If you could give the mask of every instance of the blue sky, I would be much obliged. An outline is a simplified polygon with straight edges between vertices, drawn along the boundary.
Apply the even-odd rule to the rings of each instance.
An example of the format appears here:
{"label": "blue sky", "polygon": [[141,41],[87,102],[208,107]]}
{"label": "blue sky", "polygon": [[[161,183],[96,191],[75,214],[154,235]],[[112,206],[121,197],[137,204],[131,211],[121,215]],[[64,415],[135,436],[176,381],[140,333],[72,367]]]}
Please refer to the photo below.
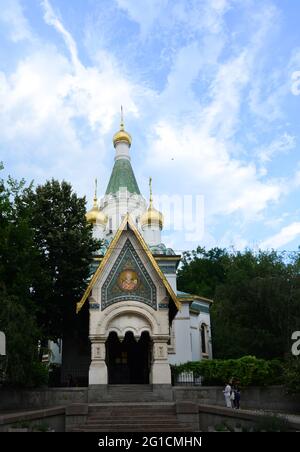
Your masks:
{"label": "blue sky", "polygon": [[132,162],[141,190],[147,198],[149,174],[153,179],[154,191],[157,195],[200,196],[204,198],[204,230],[188,236],[184,231],[165,230],[164,241],[177,250],[190,249],[198,245],[217,246],[276,248],[283,250],[296,250],[300,242],[300,156],[299,152],[300,132],[300,0],[79,0],[0,0],[0,158],[5,166],[5,173],[39,183],[52,177],[70,181],[79,194],[92,198],[94,177],[98,177],[101,194],[105,190],[113,163],[114,151],[111,140],[119,124],[120,104],[124,106],[126,127],[133,137]]}

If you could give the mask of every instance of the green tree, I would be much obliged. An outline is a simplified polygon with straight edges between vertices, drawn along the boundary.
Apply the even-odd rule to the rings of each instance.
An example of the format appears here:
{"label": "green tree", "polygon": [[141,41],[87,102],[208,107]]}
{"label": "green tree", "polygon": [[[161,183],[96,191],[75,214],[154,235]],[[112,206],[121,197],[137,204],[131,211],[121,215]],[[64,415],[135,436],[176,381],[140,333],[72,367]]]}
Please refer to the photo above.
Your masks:
{"label": "green tree", "polygon": [[32,184],[26,186],[25,181],[18,182],[9,177],[7,181],[0,179],[0,329],[5,332],[7,340],[7,353],[6,368],[7,382],[16,385],[32,386],[46,381],[47,374],[44,367],[41,363],[39,354],[41,341],[61,337],[71,330],[81,337],[80,328],[87,328],[87,313],[85,309],[76,317],[75,307],[85,288],[90,271],[91,254],[101,245],[92,238],[92,228],[85,221],[85,199],[77,197],[69,183],[52,180],[34,189]]}
{"label": "green tree", "polygon": [[71,185],[65,181],[61,182],[52,179],[34,190],[30,187],[23,196],[18,197],[18,206],[21,216],[29,221],[33,232],[35,248],[38,252],[40,268],[34,287],[32,298],[38,308],[38,321],[45,338],[58,339],[69,328],[72,322],[76,322],[76,303],[82,295],[85,289],[86,281],[90,273],[91,256],[99,247],[99,241],[92,239],[92,228],[87,223],[85,218],[86,208],[86,200],[77,196],[73,191]]}
{"label": "green tree", "polygon": [[198,294],[210,298],[214,297],[216,288],[215,287],[226,280],[226,272],[230,258],[229,254],[226,249],[216,248],[209,250],[198,246],[197,249],[189,252],[188,251],[183,253],[180,270],[178,272],[178,285],[181,291],[182,290],[192,294]]}
{"label": "green tree", "polygon": [[249,354],[264,358],[284,357],[290,353],[290,342],[291,332],[299,325],[300,317],[300,306],[298,293],[299,276],[293,260],[287,263],[279,253],[259,251],[257,254],[247,250],[245,253],[238,253],[232,256],[227,273],[226,282],[216,286],[215,301],[212,311],[212,322],[214,334],[215,356],[220,357],[236,358],[245,354]]}
{"label": "green tree", "polygon": [[0,330],[5,332],[7,344],[6,357],[4,361],[5,381],[7,385],[31,387],[47,383],[48,377],[48,372],[46,366],[41,363],[39,359],[39,349],[38,351],[39,338],[41,333],[37,325],[36,319],[33,313],[29,312],[19,298],[14,296],[5,294],[2,289],[0,292]]}
{"label": "green tree", "polygon": [[7,344],[7,356],[5,360],[6,380],[9,384],[31,386],[37,383],[37,370],[40,365],[38,361],[38,341],[40,334],[36,319],[36,310],[31,295],[36,273],[39,267],[38,262],[39,256],[34,246],[33,233],[27,220],[19,217],[16,205],[16,197],[21,196],[26,189],[24,181],[16,182],[11,177],[6,181],[0,178],[0,330],[5,332]]}
{"label": "green tree", "polygon": [[268,252],[247,250],[243,252],[229,252],[225,250],[215,249],[207,251],[201,247],[191,253],[185,253],[182,267],[179,271],[178,283],[181,290],[212,298],[214,302],[211,311],[214,356],[221,358],[236,358],[249,354],[264,358],[283,357],[290,353],[290,339],[292,331],[299,329],[300,319],[300,301],[299,252],[289,256],[284,256],[274,251]]}

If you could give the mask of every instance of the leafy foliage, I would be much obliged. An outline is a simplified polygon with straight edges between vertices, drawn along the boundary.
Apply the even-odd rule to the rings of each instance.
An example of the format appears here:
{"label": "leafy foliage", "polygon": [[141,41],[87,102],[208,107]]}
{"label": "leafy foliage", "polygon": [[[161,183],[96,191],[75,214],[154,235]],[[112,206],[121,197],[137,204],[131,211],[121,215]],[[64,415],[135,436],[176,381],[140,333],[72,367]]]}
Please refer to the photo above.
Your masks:
{"label": "leafy foliage", "polygon": [[20,214],[28,220],[34,237],[34,245],[39,255],[39,263],[40,267],[39,276],[36,280],[32,297],[38,309],[38,320],[46,337],[56,339],[62,336],[65,330],[75,318],[75,307],[76,303],[83,293],[90,270],[89,266],[92,253],[99,248],[99,242],[93,239],[91,226],[86,223],[85,216],[85,198],[79,198],[72,190],[71,185],[66,182],[61,183],[52,179],[41,186],[37,187],[35,191],[31,188],[27,190],[24,196],[18,197],[17,202]]}
{"label": "leafy foliage", "polygon": [[285,367],[284,376],[284,381],[286,389],[289,394],[300,394],[300,359],[296,357],[290,359]]}
{"label": "leafy foliage", "polygon": [[271,414],[269,415],[261,415],[257,420],[253,429],[254,432],[287,432],[289,429],[289,424],[287,418],[280,415],[275,414]]}
{"label": "leafy foliage", "polygon": [[245,356],[238,359],[219,360],[221,359],[205,360],[194,362],[189,362],[185,364],[174,366],[172,366],[174,372],[178,375],[183,372],[193,372],[194,376],[203,378],[202,383],[205,385],[224,385],[224,383],[232,379],[239,382],[241,386],[278,384],[283,382],[283,364],[277,360],[270,360],[258,359],[253,356]]}
{"label": "leafy foliage", "polygon": [[31,387],[47,383],[48,370],[39,362],[38,349],[38,342],[40,331],[37,326],[35,317],[27,311],[18,298],[11,296],[5,296],[2,292],[0,300],[0,330],[6,332],[7,346],[7,353],[5,379],[10,385],[19,386],[27,386]]}
{"label": "leafy foliage", "polygon": [[261,251],[255,252],[248,250],[244,252],[235,252],[217,248],[207,251],[203,248],[198,247],[196,251],[184,253],[183,264],[178,273],[178,282],[180,290],[211,298],[214,300],[211,310],[211,315],[213,338],[213,349],[215,358],[237,358],[248,354],[267,359],[283,357],[290,353],[290,341],[291,333],[299,328],[300,320],[300,263],[299,252],[286,256],[274,251],[268,252]]}
{"label": "leafy foliage", "polygon": [[0,330],[5,332],[7,345],[7,357],[4,361],[5,365],[6,383],[14,385],[31,386],[47,384],[48,370],[40,361],[42,348],[37,346],[41,341],[61,337],[66,326],[76,329],[77,324],[82,324],[82,318],[75,320],[75,305],[84,290],[89,271],[90,257],[99,245],[92,237],[91,227],[85,222],[85,199],[77,197],[69,184],[52,180],[34,189],[32,183],[27,187],[24,180],[18,182],[9,177],[6,182],[0,178]]}

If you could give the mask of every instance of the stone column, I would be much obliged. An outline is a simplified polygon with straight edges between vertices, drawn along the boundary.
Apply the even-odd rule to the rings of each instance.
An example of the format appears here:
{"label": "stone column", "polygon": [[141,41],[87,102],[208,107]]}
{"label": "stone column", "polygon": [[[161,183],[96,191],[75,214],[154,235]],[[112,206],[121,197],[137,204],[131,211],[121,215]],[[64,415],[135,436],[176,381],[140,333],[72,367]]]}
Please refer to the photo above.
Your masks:
{"label": "stone column", "polygon": [[170,366],[168,360],[168,344],[169,336],[153,336],[153,357],[150,376],[150,382],[153,384],[166,384],[171,385],[171,373]]}
{"label": "stone column", "polygon": [[105,346],[106,337],[90,336],[91,344],[91,362],[89,370],[89,385],[106,385],[108,382],[107,368],[105,360],[106,351]]}

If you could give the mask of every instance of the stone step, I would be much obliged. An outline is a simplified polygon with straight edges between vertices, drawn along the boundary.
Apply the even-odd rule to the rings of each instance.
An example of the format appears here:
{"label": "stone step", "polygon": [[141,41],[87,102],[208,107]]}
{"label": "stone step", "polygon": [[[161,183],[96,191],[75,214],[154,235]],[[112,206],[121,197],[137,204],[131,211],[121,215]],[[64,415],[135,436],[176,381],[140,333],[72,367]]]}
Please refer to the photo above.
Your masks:
{"label": "stone step", "polygon": [[[162,424],[172,422],[177,422],[177,420],[176,416],[171,417],[173,418],[157,418],[145,417],[139,418],[139,423],[145,423],[149,422],[150,423],[154,421],[154,419],[157,424]],[[91,425],[100,424],[104,425],[105,424],[110,424],[113,422],[109,419],[102,419],[96,418],[92,419],[88,418],[87,423],[87,424]],[[115,419],[113,423],[120,424],[124,424],[129,422],[131,423],[135,423],[136,425],[136,419],[130,417],[126,418],[119,418]]]}
{"label": "stone step", "polygon": [[128,421],[126,422],[118,422],[114,423],[110,422],[105,422],[91,423],[81,424],[89,428],[107,428],[111,426],[114,426],[118,428],[122,428],[129,425],[140,428],[143,426],[152,425],[154,422],[156,426],[157,425],[162,427],[170,425],[170,424],[178,426],[178,422],[176,420],[172,420],[164,422],[157,422],[153,421],[151,422],[149,421],[140,423]]}
{"label": "stone step", "polygon": [[154,402],[159,400],[159,398],[157,397],[146,397],[142,396],[140,397],[136,395],[135,395],[131,397],[123,395],[124,396],[116,397],[106,397],[102,400],[108,403],[118,402],[122,401],[123,402],[137,402],[137,403],[145,401],[145,400],[150,402],[152,401]]}
{"label": "stone step", "polygon": [[169,402],[173,401],[173,394],[172,389],[161,392],[156,389],[151,385],[109,385],[105,388],[102,388],[98,393],[97,388],[95,388],[89,392],[89,401],[92,402],[104,403],[105,402],[111,403],[118,402],[135,402],[139,403],[146,402],[162,402],[164,401]]}
{"label": "stone step", "polygon": [[128,425],[119,426],[113,425],[108,425],[104,427],[102,426],[85,426],[85,425],[78,427],[72,429],[72,431],[92,432],[179,432],[177,431],[186,432],[191,432],[194,430],[190,427],[185,425],[175,424],[167,424],[163,426],[155,424],[137,425],[128,424]]}
{"label": "stone step", "polygon": [[112,419],[117,420],[120,422],[129,419],[133,422],[137,422],[141,420],[145,420],[145,421],[154,419],[158,421],[177,419],[176,415],[173,412],[172,414],[168,414],[164,416],[155,416],[147,415],[135,416],[131,416],[130,414],[122,416],[118,415],[110,416],[111,415],[105,416],[90,416],[86,419],[90,422],[97,422],[106,421]]}
{"label": "stone step", "polygon": [[91,408],[98,408],[117,407],[121,407],[119,406],[131,408],[133,407],[138,408],[136,407],[155,408],[173,407],[175,406],[175,402],[171,401],[161,401],[159,402],[153,402],[155,403],[147,402],[140,403],[130,402],[126,403],[120,402],[116,402],[108,404],[104,402],[94,403],[90,403],[89,406]]}
{"label": "stone step", "polygon": [[192,427],[188,424],[180,423],[177,418],[175,406],[175,402],[139,403],[125,403],[120,402],[116,403],[106,403],[90,404],[89,407],[87,420],[81,425],[75,426],[70,428],[71,431],[100,432],[189,432],[193,431]]}
{"label": "stone step", "polygon": [[153,391],[153,389],[152,385],[135,384],[121,385],[122,384],[118,385],[117,384],[115,385],[107,385],[108,391],[151,391]]}
{"label": "stone step", "polygon": [[133,419],[148,418],[152,419],[155,418],[163,419],[171,417],[176,417],[175,411],[161,412],[155,412],[141,411],[133,413],[129,411],[108,411],[106,412],[104,411],[100,413],[95,412],[88,414],[88,418],[91,419],[117,418],[120,419],[128,418],[129,417]]}
{"label": "stone step", "polygon": [[162,399],[158,396],[160,395],[155,395],[151,393],[147,394],[142,394],[132,393],[115,395],[111,396],[109,393],[104,396],[100,399],[104,402],[146,402],[144,401],[153,402],[157,402],[161,400]]}
{"label": "stone step", "polygon": [[127,408],[119,407],[117,408],[111,408],[96,410],[98,409],[89,410],[90,415],[91,414],[96,414],[94,413],[101,415],[105,413],[110,414],[126,414],[131,413],[134,415],[140,415],[144,413],[152,415],[153,414],[157,414],[159,413],[164,415],[170,413],[170,414],[175,413],[175,409],[174,408],[162,409],[157,408],[153,409],[137,408]]}
{"label": "stone step", "polygon": [[175,406],[167,407],[158,407],[152,406],[154,407],[136,406],[121,406],[123,405],[115,406],[109,406],[105,407],[89,407],[89,416],[106,416],[127,415],[140,416],[145,414],[154,415],[159,414],[164,416],[175,413]]}
{"label": "stone step", "polygon": [[141,433],[151,432],[155,433],[155,432],[159,433],[170,432],[174,433],[179,432],[194,432],[194,430],[188,427],[178,428],[179,427],[173,428],[164,428],[158,427],[156,428],[143,428],[145,429],[137,428],[130,428],[121,430],[112,428],[108,429],[95,429],[87,430],[83,428],[75,428],[70,431],[73,432],[91,432],[99,433],[104,432],[102,433],[113,432],[143,432]]}

